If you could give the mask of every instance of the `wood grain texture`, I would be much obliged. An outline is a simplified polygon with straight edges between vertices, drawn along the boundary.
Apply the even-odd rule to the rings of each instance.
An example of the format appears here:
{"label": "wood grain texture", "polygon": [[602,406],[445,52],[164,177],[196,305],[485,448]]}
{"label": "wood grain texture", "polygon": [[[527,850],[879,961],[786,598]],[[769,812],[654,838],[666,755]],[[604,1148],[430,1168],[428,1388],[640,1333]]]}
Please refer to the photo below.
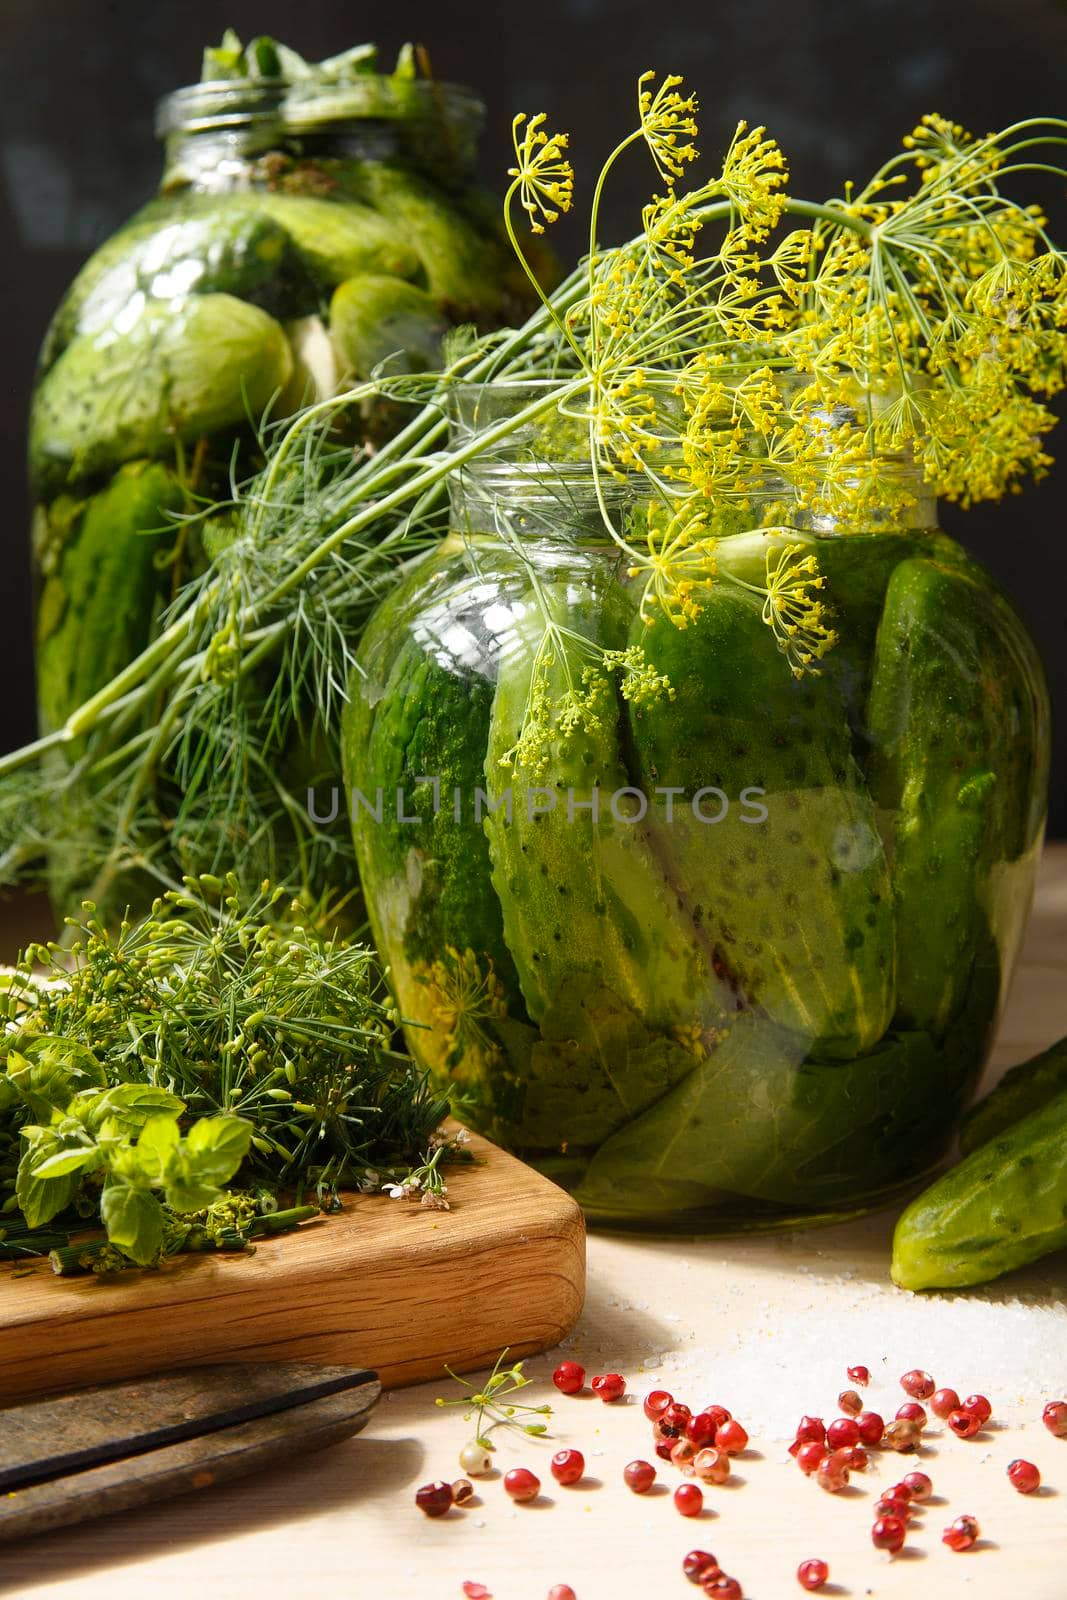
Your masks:
{"label": "wood grain texture", "polygon": [[297,1233],[258,1242],[255,1253],[178,1257],[160,1270],[106,1278],[57,1279],[46,1262],[0,1270],[0,1402],[176,1367],[234,1360],[305,1360],[370,1367],[389,1388],[441,1375],[444,1363],[468,1371],[489,1364],[506,1345],[518,1357],[558,1343],[581,1313],[585,1286],[585,1232],[579,1208],[561,1189],[488,1142],[475,1136],[470,1144],[480,1164],[451,1169],[448,1180],[451,1211],[444,1213],[374,1195],[346,1195],[344,1214],[303,1225]]}

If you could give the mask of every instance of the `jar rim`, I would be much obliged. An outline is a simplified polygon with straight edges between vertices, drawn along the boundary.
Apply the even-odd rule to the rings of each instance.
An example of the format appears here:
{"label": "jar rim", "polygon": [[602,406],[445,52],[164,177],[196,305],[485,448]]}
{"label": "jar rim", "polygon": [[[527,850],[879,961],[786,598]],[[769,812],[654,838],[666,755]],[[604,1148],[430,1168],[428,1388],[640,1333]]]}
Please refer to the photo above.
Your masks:
{"label": "jar rim", "polygon": [[368,73],[343,84],[323,80],[259,79],[247,78],[211,80],[182,87],[167,94],[157,104],[155,123],[156,137],[243,128],[264,121],[276,122],[284,133],[308,133],[324,126],[371,121],[394,123],[442,122],[460,127],[477,128],[486,110],[480,96],[465,86],[428,79],[404,82],[399,88],[392,78]]}

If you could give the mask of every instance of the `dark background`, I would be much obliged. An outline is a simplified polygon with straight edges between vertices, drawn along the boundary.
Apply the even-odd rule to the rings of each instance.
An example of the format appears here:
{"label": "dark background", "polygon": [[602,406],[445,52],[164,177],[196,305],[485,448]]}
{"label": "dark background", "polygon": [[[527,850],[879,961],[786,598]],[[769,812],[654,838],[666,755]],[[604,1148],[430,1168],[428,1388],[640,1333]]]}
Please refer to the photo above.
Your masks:
{"label": "dark background", "polygon": [[[794,193],[820,199],[874,170],[924,111],[936,109],[980,133],[1035,113],[1067,115],[1067,0],[669,0],[460,0],[419,0],[358,8],[341,0],[78,0],[0,0],[0,196],[5,284],[0,321],[0,479],[4,487],[0,564],[5,679],[0,699],[0,750],[33,736],[33,706],[24,456],[25,416],[37,347],[56,302],[86,255],[153,192],[160,170],[151,117],[159,95],[198,76],[200,49],[232,24],[243,36],[271,32],[314,59],[373,36],[387,61],[409,37],[426,43],[437,75],[474,85],[490,104],[482,155],[484,177],[498,189],[508,161],[512,112],[546,110],[553,125],[569,130],[583,195],[606,150],[632,126],[635,79],[646,68],[683,71],[701,97],[703,151],[719,153],[738,119],[767,124],[790,156]],[[1063,619],[1067,580],[1067,458],[1048,481],[1005,504],[961,514],[946,507],[943,523],[993,568],[1019,605],[1044,654],[1061,725],[1052,792],[1054,833],[1067,833],[1067,648]],[[608,206],[605,238],[631,232],[650,186],[649,168],[636,156],[620,171]],[[565,260],[581,250],[579,226],[572,217],[554,235]],[[1063,187],[1043,194],[1061,241],[1067,237]],[[1067,431],[1057,443],[1067,457]]]}

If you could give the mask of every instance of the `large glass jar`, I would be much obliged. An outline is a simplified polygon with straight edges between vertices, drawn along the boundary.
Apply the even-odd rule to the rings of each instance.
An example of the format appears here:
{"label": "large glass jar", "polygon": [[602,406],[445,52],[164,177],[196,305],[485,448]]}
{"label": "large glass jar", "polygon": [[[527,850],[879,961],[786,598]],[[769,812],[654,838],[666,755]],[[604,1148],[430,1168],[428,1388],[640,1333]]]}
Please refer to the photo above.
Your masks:
{"label": "large glass jar", "polygon": [[[368,70],[341,84],[316,78],[212,81],[181,90],[162,102],[157,125],[167,151],[161,193],[91,257],[63,299],[44,341],[31,418],[30,463],[36,510],[34,545],[41,584],[37,641],[41,730],[53,728],[147,644],[161,609],[226,530],[216,519],[203,531],[195,515],[259,463],[259,425],[360,380],[383,361],[393,374],[437,366],[442,335],[450,322],[510,323],[526,302],[512,254],[471,176],[481,106],[466,90]],[[388,430],[397,414],[381,403],[360,417],[360,434]]]}
{"label": "large glass jar", "polygon": [[[914,497],[907,527],[871,511],[811,518],[780,532],[718,530],[717,575],[687,626],[640,610],[641,577],[606,532],[587,464],[542,458],[551,427],[518,436],[512,461],[473,464],[455,485],[453,534],[379,609],[361,647],[343,743],[353,829],[372,922],[416,1056],[457,1096],[465,1118],[572,1187],[594,1222],[692,1229],[774,1228],[871,1209],[923,1174],[942,1154],[984,1062],[1019,948],[1044,826],[1049,712],[1040,664],[1021,622],[991,579],[936,527],[933,506],[905,463],[883,464]],[[815,553],[839,639],[815,675],[793,676],[761,611],[767,553],[788,543]],[[531,396],[492,389],[458,394],[457,425],[467,435]],[[570,695],[577,715],[539,743],[525,736],[545,699]],[[626,698],[626,671],[659,679],[659,689]]]}

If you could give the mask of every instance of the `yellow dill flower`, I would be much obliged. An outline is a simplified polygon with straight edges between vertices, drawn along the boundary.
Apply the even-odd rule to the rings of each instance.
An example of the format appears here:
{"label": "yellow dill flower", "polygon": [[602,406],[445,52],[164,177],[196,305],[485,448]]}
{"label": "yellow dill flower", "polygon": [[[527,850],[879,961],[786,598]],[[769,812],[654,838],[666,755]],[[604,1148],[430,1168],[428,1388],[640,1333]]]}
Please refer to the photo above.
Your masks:
{"label": "yellow dill flower", "polygon": [[764,240],[778,222],[785,208],[786,196],[781,192],[789,179],[783,152],[762,126],[749,130],[746,122],[740,121],[724,161],[719,186],[738,208],[751,239]]}
{"label": "yellow dill flower", "polygon": [[519,113],[513,120],[513,141],[517,165],[508,169],[508,176],[514,180],[512,188],[518,190],[521,205],[528,215],[532,231],[539,234],[544,232],[543,222],[553,223],[572,206],[574,186],[573,168],[564,153],[568,145],[568,134],[549,134],[544,131],[545,113],[539,113],[531,118]]}
{"label": "yellow dill flower", "polygon": [[699,106],[695,95],[682,96],[678,90],[684,79],[677,75],[668,74],[654,91],[650,86],[655,82],[656,72],[647,71],[638,78],[640,129],[661,178],[670,188],[684,173],[685,164],[696,159],[699,153],[692,141],[698,134],[696,115]]}
{"label": "yellow dill flower", "polygon": [[492,958],[486,956],[484,969],[470,947],[461,952],[455,947],[447,946],[442,958],[433,962],[427,974],[420,979],[430,990],[430,1009],[435,1025],[441,1029],[448,1049],[447,1060],[463,1060],[471,1051],[491,1061],[500,1056],[500,1049],[486,1031],[486,1026],[507,1014],[506,991],[496,974]]}
{"label": "yellow dill flower", "polygon": [[605,649],[589,638],[549,626],[539,648],[521,730],[515,745],[499,758],[499,765],[509,770],[521,769],[533,777],[545,778],[573,736],[596,734],[613,725],[618,713],[615,678],[622,697],[633,704],[646,705],[665,694],[673,695],[668,679],[652,669],[639,645],[622,650]]}
{"label": "yellow dill flower", "polygon": [[819,574],[816,556],[804,544],[787,544],[768,551],[766,561],[766,584],[763,620],[771,629],[796,678],[808,672],[817,673],[816,664],[837,641],[837,636],[827,625],[828,609],[817,597],[817,592],[825,586],[825,578]]}
{"label": "yellow dill flower", "polygon": [[806,275],[814,253],[813,238],[809,229],[791,231],[779,244],[769,258],[768,264],[777,281],[792,298],[796,296]]}
{"label": "yellow dill flower", "polygon": [[706,514],[692,501],[686,500],[669,508],[655,503],[649,507],[645,549],[628,569],[628,576],[645,578],[639,609],[642,622],[649,624],[659,611],[677,627],[684,628],[701,614],[703,599],[713,586],[717,568],[715,539],[709,535]]}
{"label": "yellow dill flower", "polygon": [[696,238],[701,226],[700,218],[694,214],[694,197],[690,195],[677,195],[670,191],[665,197],[656,196],[642,211],[642,229],[649,251],[654,259],[664,259],[670,281],[680,286],[684,283],[684,274],[694,266]]}

